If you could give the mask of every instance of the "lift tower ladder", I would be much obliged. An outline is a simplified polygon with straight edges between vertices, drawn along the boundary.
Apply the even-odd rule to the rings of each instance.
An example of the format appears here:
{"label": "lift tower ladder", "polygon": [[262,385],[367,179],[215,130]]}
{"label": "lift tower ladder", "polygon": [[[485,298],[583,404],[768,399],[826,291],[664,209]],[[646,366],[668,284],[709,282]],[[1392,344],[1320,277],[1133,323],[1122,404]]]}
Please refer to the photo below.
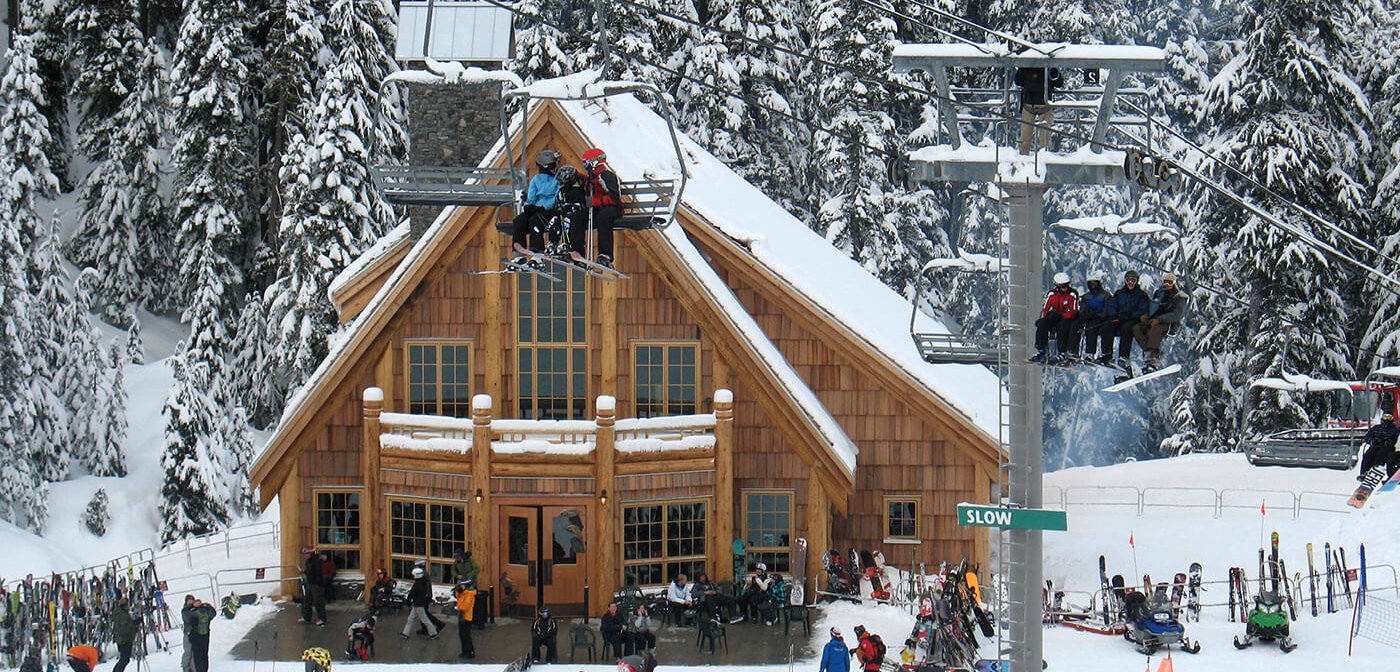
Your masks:
{"label": "lift tower ladder", "polygon": [[[1104,150],[1112,125],[1133,120],[1113,118],[1116,100],[1127,72],[1161,72],[1166,54],[1159,48],[1124,45],[1039,44],[1015,54],[1006,45],[960,44],[908,44],[895,47],[892,66],[895,73],[925,72],[932,78],[938,99],[943,143],[909,153],[911,179],[919,182],[963,185],[979,182],[993,182],[1010,196],[1007,304],[1009,338],[1003,341],[1009,365],[1001,369],[1007,391],[1007,431],[1002,435],[1006,482],[1004,505],[1036,509],[1043,506],[1042,400],[1043,384],[1041,368],[1027,363],[1032,352],[1031,336],[1044,294],[1042,259],[1044,232],[1044,195],[1046,186],[1081,184],[1126,185],[1125,152]],[[1018,67],[1097,70],[1103,85],[1064,93],[1068,109],[1093,113],[1090,150],[1061,155],[1043,150],[1027,157],[1008,145],[974,146],[964,143],[962,123],[975,134],[989,130],[1008,143],[1020,127],[1009,85],[999,92],[983,92],[982,110],[998,114],[978,117],[976,102],[964,99],[950,84],[949,70],[954,67],[1000,70],[1007,85]],[[1040,671],[1043,649],[1040,594],[1043,583],[1043,543],[1041,530],[1004,530],[1000,566],[1005,578],[1009,631],[1003,635],[1002,649],[1010,659],[1010,672]]]}

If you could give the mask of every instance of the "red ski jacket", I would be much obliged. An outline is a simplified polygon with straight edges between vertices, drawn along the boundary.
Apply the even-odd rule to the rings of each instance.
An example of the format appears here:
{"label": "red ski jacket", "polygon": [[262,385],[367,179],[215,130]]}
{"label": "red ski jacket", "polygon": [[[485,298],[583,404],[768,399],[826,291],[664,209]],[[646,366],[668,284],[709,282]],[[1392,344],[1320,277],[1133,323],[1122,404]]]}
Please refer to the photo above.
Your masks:
{"label": "red ski jacket", "polygon": [[1047,316],[1051,313],[1057,313],[1063,319],[1074,319],[1077,314],[1077,304],[1078,294],[1072,289],[1063,290],[1056,288],[1047,295],[1044,307],[1042,311],[1042,318]]}

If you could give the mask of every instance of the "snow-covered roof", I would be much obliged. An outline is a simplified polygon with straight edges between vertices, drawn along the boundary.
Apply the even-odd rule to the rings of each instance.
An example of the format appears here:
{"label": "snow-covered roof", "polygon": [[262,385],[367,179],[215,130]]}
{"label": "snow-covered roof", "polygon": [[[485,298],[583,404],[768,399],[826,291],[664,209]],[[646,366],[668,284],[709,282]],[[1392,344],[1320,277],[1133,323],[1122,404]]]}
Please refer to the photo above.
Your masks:
{"label": "snow-covered roof", "polygon": [[[730,237],[746,245],[753,257],[881,352],[918,381],[959,410],[992,437],[998,437],[1000,386],[997,376],[982,366],[953,364],[935,365],[923,361],[909,332],[910,302],[886,285],[689,138],[680,137],[690,177],[682,204]],[[665,120],[633,96],[623,95],[605,99],[600,105],[571,101],[561,103],[587,139],[607,152],[610,166],[623,179],[672,176],[679,171]],[[668,229],[667,238],[683,253],[697,255],[687,259],[699,272],[715,273],[684,237]],[[949,333],[945,325],[921,313],[915,316],[914,330],[920,333]]]}
{"label": "snow-covered roof", "polygon": [[405,221],[383,236],[372,246],[355,259],[344,269],[332,279],[327,290],[327,295],[334,304],[334,296],[346,285],[390,250],[408,238],[411,228],[409,220]]}

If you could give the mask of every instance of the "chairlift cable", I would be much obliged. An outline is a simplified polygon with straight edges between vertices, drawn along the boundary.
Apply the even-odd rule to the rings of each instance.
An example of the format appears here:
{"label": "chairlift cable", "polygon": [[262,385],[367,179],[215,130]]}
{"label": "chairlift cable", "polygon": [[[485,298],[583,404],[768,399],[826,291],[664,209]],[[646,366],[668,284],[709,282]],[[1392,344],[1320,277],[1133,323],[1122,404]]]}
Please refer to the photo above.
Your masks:
{"label": "chairlift cable", "polygon": [[[795,56],[899,90],[919,94],[934,100],[977,110],[1005,121],[1024,123],[1017,117],[977,107],[955,98],[898,82],[846,65],[839,64],[811,54],[807,54],[735,31],[709,26],[699,21],[658,8],[647,6],[633,0],[616,0],[655,15],[708,31]],[[1380,280],[1382,288],[1400,298],[1400,282],[1303,230],[1265,211],[1260,207],[1197,172],[1178,165],[1181,173],[1262,218],[1267,224],[1293,235],[1301,242],[1317,251],[1353,265]],[[1035,129],[1045,128],[1060,136],[1117,151],[1123,151],[1123,146],[1100,141],[1069,131],[1063,131],[1038,124],[1031,124]],[[499,0],[484,0],[489,3],[516,14],[526,15],[518,9]],[[579,36],[576,32],[536,16],[526,16],[556,29]],[[890,9],[874,4],[869,0],[858,0],[888,14]],[[715,85],[695,80],[704,88],[724,92]],[[598,39],[585,35],[583,37],[596,43]],[[889,150],[876,150],[887,155]]]}

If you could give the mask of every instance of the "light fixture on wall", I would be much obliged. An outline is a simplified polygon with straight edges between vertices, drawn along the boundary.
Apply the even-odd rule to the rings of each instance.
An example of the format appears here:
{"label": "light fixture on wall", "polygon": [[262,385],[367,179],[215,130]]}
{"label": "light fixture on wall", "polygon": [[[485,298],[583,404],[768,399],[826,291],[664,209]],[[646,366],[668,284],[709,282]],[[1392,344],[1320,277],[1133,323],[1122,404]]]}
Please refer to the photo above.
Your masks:
{"label": "light fixture on wall", "polygon": [[600,504],[606,505],[608,498],[608,493],[607,489],[603,489],[599,497]]}
{"label": "light fixture on wall", "polygon": [[480,504],[482,502],[483,496],[482,490],[477,487],[474,498],[476,503]]}

